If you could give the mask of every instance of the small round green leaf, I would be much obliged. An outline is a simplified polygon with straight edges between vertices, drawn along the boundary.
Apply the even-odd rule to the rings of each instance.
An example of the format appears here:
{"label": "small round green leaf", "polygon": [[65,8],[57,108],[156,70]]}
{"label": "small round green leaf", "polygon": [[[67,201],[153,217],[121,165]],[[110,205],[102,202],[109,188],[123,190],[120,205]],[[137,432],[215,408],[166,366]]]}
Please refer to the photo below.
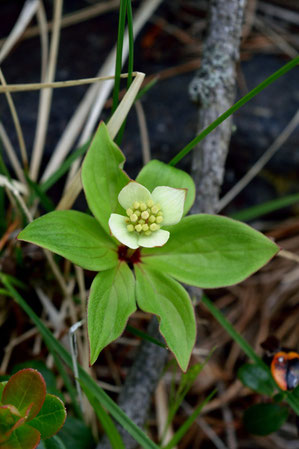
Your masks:
{"label": "small round green leaf", "polygon": [[66,411],[63,402],[56,396],[49,394],[47,394],[43,405],[38,415],[30,422],[30,426],[36,428],[40,433],[42,439],[48,438],[52,436],[58,432],[63,425],[65,421],[66,417]]}
{"label": "small round green leaf", "polygon": [[38,370],[43,377],[46,383],[47,393],[53,394],[59,397],[63,400],[63,394],[57,389],[56,384],[56,379],[55,375],[46,365],[42,360],[28,360],[28,361],[14,365],[11,371],[13,374],[22,369],[27,368],[32,368]]}
{"label": "small round green leaf", "polygon": [[232,285],[242,281],[266,264],[278,251],[277,245],[262,234],[245,224],[225,217],[204,214],[185,217],[177,224],[167,228],[171,234],[168,242],[161,248],[142,249],[142,260],[145,264],[170,275],[182,282],[204,288],[214,288]]}
{"label": "small round green leaf", "polygon": [[243,384],[249,388],[261,394],[264,394],[270,396],[272,395],[274,390],[271,376],[268,370],[260,365],[256,364],[250,364],[248,363],[241,366],[238,371],[238,377]]}
{"label": "small round green leaf", "polygon": [[96,219],[84,213],[72,210],[58,210],[44,215],[35,220],[31,223],[19,234],[18,239],[30,242],[52,251],[62,256],[83,268],[95,271],[105,270],[111,268],[117,264],[118,260],[116,251],[117,247],[111,237],[105,232]]}
{"label": "small round green leaf", "polygon": [[99,273],[93,281],[88,302],[88,334],[90,346],[90,363],[93,364],[98,357],[101,350],[110,343],[120,336],[124,330],[129,316],[136,310],[135,293],[135,279],[130,269],[126,263],[122,262],[116,268]]}
{"label": "small round green leaf", "polygon": [[143,265],[135,265],[136,283],[136,292],[137,302],[140,308],[146,312],[156,314],[160,321],[160,332],[164,337],[169,348],[173,353],[183,371],[187,370],[192,350],[195,343],[196,333],[196,329],[194,312],[192,304],[188,294],[184,288],[177,282],[169,277],[161,273]]}
{"label": "small round green leaf", "polygon": [[23,425],[23,426],[15,430],[11,436],[8,441],[7,441],[1,445],[1,449],[36,449],[40,441],[40,434],[37,430],[33,428],[28,425]]}
{"label": "small round green leaf", "polygon": [[46,385],[44,379],[38,371],[33,369],[28,368],[22,370],[11,376],[2,393],[2,403],[13,405],[17,408],[21,415],[24,416],[29,412],[27,419],[29,420],[35,417],[40,410],[45,399],[46,393]]}
{"label": "small round green leaf", "polygon": [[251,433],[257,435],[264,436],[276,431],[283,425],[286,420],[288,416],[288,410],[286,407],[282,407],[276,404],[256,404],[245,411],[243,419],[246,429]]}
{"label": "small round green leaf", "polygon": [[136,181],[148,188],[152,192],[157,186],[167,186],[175,188],[183,188],[187,189],[187,193],[184,208],[184,216],[189,211],[195,200],[195,185],[193,180],[189,174],[184,171],[157,160],[152,160],[144,166],[138,175]]}

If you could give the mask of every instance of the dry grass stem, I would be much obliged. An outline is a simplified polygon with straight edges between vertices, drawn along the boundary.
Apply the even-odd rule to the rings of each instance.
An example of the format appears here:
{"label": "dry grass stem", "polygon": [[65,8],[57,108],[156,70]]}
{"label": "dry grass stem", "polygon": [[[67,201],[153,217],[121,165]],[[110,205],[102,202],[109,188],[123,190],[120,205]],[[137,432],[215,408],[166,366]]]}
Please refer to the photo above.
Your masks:
{"label": "dry grass stem", "polygon": [[[83,8],[75,12],[67,14],[62,17],[61,24],[62,29],[85,21],[96,17],[119,7],[119,0],[111,0],[104,3],[100,3]],[[25,31],[22,37],[25,39],[31,38],[37,36],[39,33],[39,26],[32,26]],[[46,24],[46,32],[53,30],[53,22],[51,21]],[[5,39],[0,39],[0,48],[3,46],[7,38],[3,38]]]}
{"label": "dry grass stem", "polygon": [[[42,90],[39,103],[39,108],[36,133],[34,141],[29,173],[32,180],[36,181],[38,177],[39,169],[42,158],[45,142],[47,130],[53,90],[51,89],[45,89],[47,90]],[[61,0],[55,0],[54,5],[54,23],[49,58],[49,62],[47,70],[46,81],[50,82],[54,79],[56,67],[60,32],[61,17],[63,1]]]}
{"label": "dry grass stem", "polygon": [[40,287],[36,287],[35,291],[46,313],[46,315],[52,324],[54,329],[60,332],[63,328],[64,323],[59,312],[53,304],[51,300],[44,292]]}
{"label": "dry grass stem", "polygon": [[229,192],[221,198],[218,204],[218,212],[228,205],[252,180],[263,168],[274,155],[282,146],[287,140],[299,124],[299,112],[298,110],[289,123],[272,144],[261,157],[248,171],[244,177],[239,180]]}
{"label": "dry grass stem", "polygon": [[[25,169],[28,165],[28,160],[25,142],[22,131],[19,119],[10,92],[6,92],[5,94],[13,120],[15,127],[19,143],[22,161]],[[0,67],[0,80],[2,85],[5,86],[7,85],[5,78],[1,69]]]}
{"label": "dry grass stem", "polygon": [[289,251],[283,250],[284,249],[280,250],[278,254],[277,255],[284,258],[294,261],[298,263],[299,263],[299,255],[296,254]]}
{"label": "dry grass stem", "polygon": [[1,175],[0,173],[0,186],[5,187],[9,189],[13,192],[17,191],[17,192],[25,195],[29,193],[28,192],[26,185],[16,180],[8,180],[8,179],[5,175]]}
{"label": "dry grass stem", "polygon": [[37,19],[40,37],[41,45],[41,82],[45,82],[46,78],[48,62],[48,53],[49,45],[48,41],[47,22],[46,14],[42,0],[40,0],[36,15],[37,15]]}
{"label": "dry grass stem", "polygon": [[2,47],[0,51],[0,64],[1,64],[14,46],[18,41],[31,21],[38,8],[39,4],[39,0],[27,0],[24,5],[22,10],[14,26],[9,35],[5,40]]}
{"label": "dry grass stem", "polygon": [[280,34],[274,31],[271,27],[266,24],[264,20],[260,19],[256,16],[255,19],[254,23],[257,29],[272,41],[283,53],[287,55],[291,58],[295,58],[298,54],[297,50],[290,45]]}
{"label": "dry grass stem", "polygon": [[[82,85],[92,84],[94,83],[101,82],[109,80],[114,80],[115,77],[113,76],[102,76],[91,78],[82,79],[76,80],[58,81],[54,82],[34,83],[20,84],[11,84],[3,86],[0,86],[0,93],[11,92],[19,92],[40,90],[48,88],[61,88],[77,86]],[[129,74],[121,74],[121,78],[127,78]],[[137,76],[135,75],[139,72],[133,72],[133,76]]]}
{"label": "dry grass stem", "polygon": [[[169,404],[166,388],[165,381],[161,379],[156,389],[155,394],[155,400],[157,423],[157,427],[159,440],[164,446],[170,441],[173,436],[172,426],[170,424],[168,427],[164,439],[163,437],[167,423],[168,416],[169,410],[168,404]],[[173,446],[173,449],[177,449],[177,446]]]}
{"label": "dry grass stem", "polygon": [[267,15],[278,18],[279,20],[283,20],[292,24],[298,25],[299,23],[299,15],[296,11],[278,6],[264,2],[265,1],[259,1],[258,4],[258,9]]}
{"label": "dry grass stem", "polygon": [[20,182],[21,182],[26,185],[26,181],[23,170],[20,164],[13,147],[11,142],[8,136],[2,123],[1,121],[0,123],[0,136],[3,146],[11,165],[15,172]]}
{"label": "dry grass stem", "polygon": [[[213,443],[217,449],[228,449],[227,447],[218,436],[217,434],[207,422],[204,418],[200,417],[198,417],[195,421],[197,424]],[[190,415],[192,414],[194,410],[191,407],[185,400],[182,405],[182,407],[187,414]]]}

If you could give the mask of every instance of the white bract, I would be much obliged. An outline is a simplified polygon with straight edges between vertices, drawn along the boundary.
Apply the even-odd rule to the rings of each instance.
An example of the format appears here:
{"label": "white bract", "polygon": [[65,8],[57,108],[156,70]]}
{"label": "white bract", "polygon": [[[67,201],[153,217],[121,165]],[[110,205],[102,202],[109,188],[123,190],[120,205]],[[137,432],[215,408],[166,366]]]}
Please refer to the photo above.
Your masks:
{"label": "white bract", "polygon": [[186,193],[186,189],[178,189],[166,186],[160,186],[155,188],[152,193],[144,186],[134,181],[130,181],[120,192],[118,196],[118,200],[120,204],[126,211],[126,216],[118,214],[111,214],[109,221],[109,226],[112,234],[123,244],[130,248],[135,249],[140,246],[145,247],[150,247],[163,246],[168,240],[171,233],[160,228],[163,226],[173,225],[179,222],[182,218]]}

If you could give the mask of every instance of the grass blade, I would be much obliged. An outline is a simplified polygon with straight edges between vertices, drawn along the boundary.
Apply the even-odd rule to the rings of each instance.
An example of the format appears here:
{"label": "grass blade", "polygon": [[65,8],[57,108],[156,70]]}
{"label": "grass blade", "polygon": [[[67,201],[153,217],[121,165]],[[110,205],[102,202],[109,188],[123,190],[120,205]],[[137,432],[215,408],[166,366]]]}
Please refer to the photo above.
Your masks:
{"label": "grass blade", "polygon": [[249,221],[258,218],[271,212],[274,212],[283,208],[290,206],[299,202],[299,193],[295,193],[284,197],[275,199],[258,205],[253,206],[229,215],[233,218],[242,221]]}
{"label": "grass blade", "polygon": [[85,394],[96,413],[108,437],[111,444],[112,449],[126,449],[121,438],[117,429],[112,420],[100,403],[94,399],[94,397],[86,385],[81,381],[80,383]]}
{"label": "grass blade", "polygon": [[39,184],[31,180],[28,175],[27,176],[25,172],[26,179],[31,191],[35,198],[38,197],[42,205],[46,212],[50,212],[54,210],[55,206],[53,202],[40,187]]}
{"label": "grass blade", "polygon": [[216,391],[215,389],[202,403],[197,406],[193,412],[176,432],[172,438],[167,445],[162,448],[164,449],[170,449],[177,445],[189,429],[203,408],[211,399],[214,395],[215,395]]}
{"label": "grass blade", "polygon": [[92,139],[89,139],[87,142],[75,150],[62,164],[40,187],[42,191],[44,193],[58,181],[69,169],[73,162],[86,153]]}
{"label": "grass blade", "polygon": [[141,338],[159,346],[165,348],[167,348],[166,344],[164,344],[158,340],[146,333],[136,328],[129,325],[127,325],[126,330],[135,335]]}
{"label": "grass blade", "polygon": [[125,28],[126,17],[127,3],[128,0],[120,0],[119,19],[118,29],[117,50],[116,56],[115,75],[115,80],[113,94],[113,100],[112,113],[115,111],[118,105],[119,98],[120,82],[120,77],[122,66],[122,53],[124,36]]}
{"label": "grass blade", "polygon": [[[134,58],[134,43],[133,22],[133,18],[132,11],[131,0],[127,0],[127,9],[126,14],[127,12],[128,32],[129,49],[128,66],[128,71],[127,88],[128,90],[132,82],[132,78]],[[126,120],[125,120],[122,125],[118,134],[115,140],[118,145],[120,146],[122,141],[123,135],[125,128],[126,124]]]}
{"label": "grass blade", "polygon": [[299,64],[299,56],[298,56],[286,64],[261,83],[238,101],[230,108],[222,114],[213,122],[209,125],[197,136],[174,157],[169,163],[170,165],[174,166],[185,156],[202,140],[220,124],[231,115],[235,112],[259,93],[264,89],[275,81],[280,77],[285,74]]}

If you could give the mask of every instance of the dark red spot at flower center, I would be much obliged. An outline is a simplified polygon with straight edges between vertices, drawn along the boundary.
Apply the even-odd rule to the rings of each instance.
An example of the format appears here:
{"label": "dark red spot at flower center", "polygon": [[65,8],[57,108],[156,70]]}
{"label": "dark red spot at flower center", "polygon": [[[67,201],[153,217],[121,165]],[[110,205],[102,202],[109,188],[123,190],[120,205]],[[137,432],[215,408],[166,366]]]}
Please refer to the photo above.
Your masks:
{"label": "dark red spot at flower center", "polygon": [[120,261],[124,261],[128,263],[129,264],[136,264],[141,262],[141,255],[140,248],[133,250],[123,245],[122,245],[118,247],[118,258]]}

